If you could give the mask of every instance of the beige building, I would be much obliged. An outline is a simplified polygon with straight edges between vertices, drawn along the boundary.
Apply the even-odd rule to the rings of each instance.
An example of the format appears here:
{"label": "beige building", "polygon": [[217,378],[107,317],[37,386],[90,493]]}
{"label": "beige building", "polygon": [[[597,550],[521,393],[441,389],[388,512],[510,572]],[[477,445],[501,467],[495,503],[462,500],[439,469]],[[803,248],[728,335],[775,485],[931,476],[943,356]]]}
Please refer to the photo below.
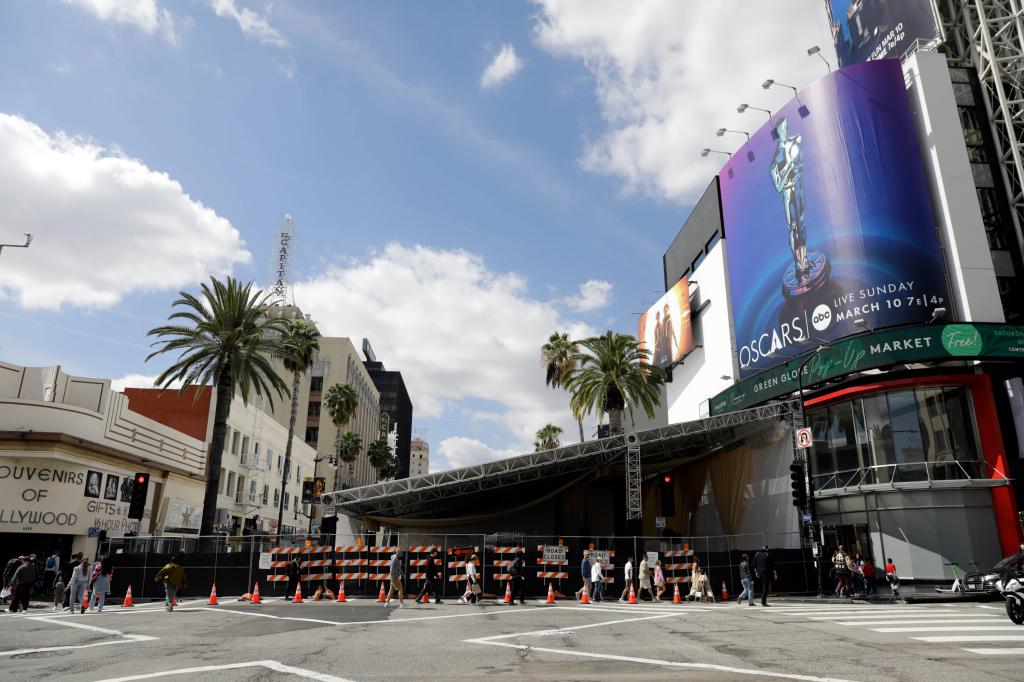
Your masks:
{"label": "beige building", "polygon": [[[201,517],[207,448],[205,434],[186,432],[157,421],[135,410],[126,394],[110,390],[110,380],[67,375],[59,366],[32,368],[0,362],[0,548],[6,556],[29,551],[44,552],[57,547],[65,558],[75,551],[93,553],[101,533],[115,538],[128,533],[198,535]],[[150,473],[146,506],[142,521],[127,519],[135,473]]]}
{"label": "beige building", "polygon": [[422,438],[417,437],[411,441],[410,448],[410,477],[424,475],[429,472],[429,443]]}
{"label": "beige building", "polygon": [[[348,383],[354,387],[359,396],[359,406],[352,420],[340,428],[342,432],[352,430],[361,436],[364,449],[352,466],[342,464],[335,473],[322,461],[320,471],[325,471],[329,490],[374,483],[378,480],[377,471],[367,461],[365,449],[370,443],[380,437],[379,420],[379,393],[364,366],[352,341],[347,337],[321,337],[318,358],[310,370],[300,380],[298,411],[295,433],[303,436],[305,442],[325,458],[333,456],[338,432],[326,411],[321,409],[322,398],[331,385]],[[271,313],[293,320],[303,320],[315,327],[315,323],[294,306],[274,306]],[[290,416],[290,401],[275,402],[272,412],[275,419],[287,429]],[[293,378],[285,370],[281,362],[275,363],[290,388]]]}

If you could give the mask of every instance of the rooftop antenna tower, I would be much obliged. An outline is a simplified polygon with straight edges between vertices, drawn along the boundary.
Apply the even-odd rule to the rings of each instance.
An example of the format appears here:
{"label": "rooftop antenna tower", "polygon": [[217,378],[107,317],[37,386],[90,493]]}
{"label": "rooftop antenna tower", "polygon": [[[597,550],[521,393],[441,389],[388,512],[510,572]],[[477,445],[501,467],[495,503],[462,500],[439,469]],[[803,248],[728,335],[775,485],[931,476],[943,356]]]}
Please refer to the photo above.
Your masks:
{"label": "rooftop antenna tower", "polygon": [[291,266],[293,243],[297,236],[291,214],[286,214],[274,241],[272,255],[270,261],[270,274],[269,281],[271,281],[269,303],[273,305],[284,306],[294,304],[294,294],[291,279]]}

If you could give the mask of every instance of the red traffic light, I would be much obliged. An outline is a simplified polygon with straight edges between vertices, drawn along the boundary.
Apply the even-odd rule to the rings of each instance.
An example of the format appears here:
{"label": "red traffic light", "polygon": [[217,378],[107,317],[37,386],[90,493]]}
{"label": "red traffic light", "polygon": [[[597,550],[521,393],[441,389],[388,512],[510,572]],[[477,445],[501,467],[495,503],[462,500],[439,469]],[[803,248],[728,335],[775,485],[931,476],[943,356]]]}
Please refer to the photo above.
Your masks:
{"label": "red traffic light", "polygon": [[136,481],[141,484],[146,482],[146,477],[143,475],[138,475]]}
{"label": "red traffic light", "polygon": [[666,475],[663,477],[663,481],[666,483],[671,483],[672,479],[670,475]]}

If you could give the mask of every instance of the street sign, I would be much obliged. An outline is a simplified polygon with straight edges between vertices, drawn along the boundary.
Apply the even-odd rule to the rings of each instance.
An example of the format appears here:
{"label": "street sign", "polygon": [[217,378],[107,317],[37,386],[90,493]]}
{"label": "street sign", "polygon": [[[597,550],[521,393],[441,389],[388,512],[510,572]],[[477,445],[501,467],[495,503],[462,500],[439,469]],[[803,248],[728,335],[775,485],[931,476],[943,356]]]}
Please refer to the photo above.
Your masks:
{"label": "street sign", "polygon": [[666,518],[662,516],[657,516],[659,517],[655,517],[655,522],[656,528],[666,528]]}
{"label": "street sign", "polygon": [[563,546],[549,546],[545,545],[543,552],[543,560],[546,562],[561,562],[567,560],[567,547]]}
{"label": "street sign", "polygon": [[321,501],[322,505],[322,518],[329,518],[337,515],[334,495],[330,494],[322,495]]}
{"label": "street sign", "polygon": [[609,550],[591,550],[590,553],[591,560],[600,560],[601,564],[607,565],[610,563],[609,558]]}
{"label": "street sign", "polygon": [[811,448],[813,441],[813,437],[811,428],[807,427],[796,429],[796,443],[799,448]]}
{"label": "street sign", "polygon": [[270,570],[272,561],[271,553],[267,552],[261,552],[259,558],[259,570]]}
{"label": "street sign", "polygon": [[[652,567],[655,565],[658,560],[658,552],[652,552],[650,551],[646,553],[647,555],[649,565]],[[652,570],[653,572],[653,567]]]}

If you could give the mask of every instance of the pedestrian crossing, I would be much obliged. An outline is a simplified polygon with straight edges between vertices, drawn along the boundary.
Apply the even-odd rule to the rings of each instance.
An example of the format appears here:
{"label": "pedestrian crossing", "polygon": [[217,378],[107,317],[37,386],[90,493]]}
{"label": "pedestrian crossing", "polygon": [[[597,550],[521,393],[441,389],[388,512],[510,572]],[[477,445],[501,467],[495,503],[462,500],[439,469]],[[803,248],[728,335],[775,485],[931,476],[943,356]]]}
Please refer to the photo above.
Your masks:
{"label": "pedestrian crossing", "polygon": [[[1013,625],[1001,610],[987,610],[976,604],[951,604],[888,606],[865,604],[835,605],[782,605],[775,606],[769,611],[754,611],[755,617],[766,619],[781,618],[792,621],[820,624],[830,623],[850,628],[862,628],[867,632],[906,637],[911,641],[939,645],[953,645],[970,654],[986,656],[1024,656],[1024,647],[1006,645],[1024,642],[1024,626]],[[991,643],[991,647],[967,646]]]}

